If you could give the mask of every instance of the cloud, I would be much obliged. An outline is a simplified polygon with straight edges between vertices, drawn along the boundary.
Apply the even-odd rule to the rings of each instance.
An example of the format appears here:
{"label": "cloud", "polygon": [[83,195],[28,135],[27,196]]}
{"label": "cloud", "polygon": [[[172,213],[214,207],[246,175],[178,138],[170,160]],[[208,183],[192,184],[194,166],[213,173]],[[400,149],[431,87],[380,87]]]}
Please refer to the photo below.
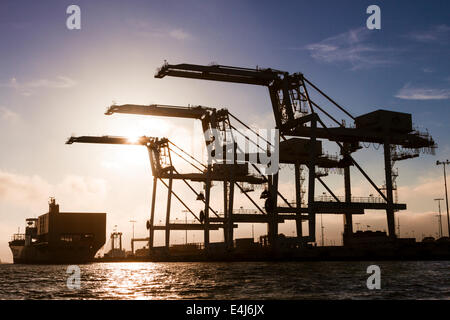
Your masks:
{"label": "cloud", "polygon": [[172,38],[181,41],[191,39],[194,37],[189,32],[184,29],[180,28],[156,28],[148,22],[143,20],[137,19],[129,19],[127,22],[131,28],[135,29],[135,33],[139,35],[144,37],[163,38]]}
{"label": "cloud", "polygon": [[415,41],[425,43],[436,43],[445,44],[449,42],[450,34],[450,26],[444,25],[437,25],[432,27],[425,31],[416,32],[408,33],[407,37]]}
{"label": "cloud", "polygon": [[422,177],[416,185],[412,186],[403,186],[399,187],[399,194],[406,200],[420,200],[425,198],[430,200],[431,202],[433,198],[440,197],[444,195],[443,178],[438,176],[439,177]]}
{"label": "cloud", "polygon": [[410,85],[406,85],[401,89],[399,90],[395,96],[400,99],[413,100],[445,100],[450,98],[450,89],[446,88],[440,89],[435,88],[413,87],[408,86]]}
{"label": "cloud", "polygon": [[[369,39],[370,31],[366,28],[356,28],[348,31],[312,44],[307,45],[306,48],[310,53],[311,57],[318,61],[329,63],[347,63],[351,65],[353,69],[358,69],[367,68],[375,66],[391,64],[393,61],[392,57],[390,58],[386,58],[386,54],[394,51],[391,49],[381,48],[369,43]],[[382,52],[384,57],[379,56]]]}
{"label": "cloud", "polygon": [[22,89],[39,88],[68,88],[72,87],[76,85],[76,81],[68,77],[64,76],[57,76],[54,80],[44,79],[38,79],[27,82],[22,83],[18,81],[15,77],[11,78],[7,83],[0,84],[1,87],[6,87]]}
{"label": "cloud", "polygon": [[25,87],[32,88],[70,88],[76,85],[76,81],[67,77],[63,76],[57,76],[55,80],[41,79],[35,80],[25,84]]}
{"label": "cloud", "polygon": [[0,107],[0,119],[9,123],[15,123],[20,119],[20,115],[9,109],[5,107]]}
{"label": "cloud", "polygon": [[64,200],[78,204],[83,202],[90,203],[100,201],[105,198],[107,189],[106,182],[102,179],[72,175],[68,175],[59,183],[53,185],[36,174],[31,176],[7,172],[0,170],[0,204],[2,202],[22,207],[32,208],[38,206],[50,196],[55,196]]}
{"label": "cloud", "polygon": [[68,77],[64,76],[58,76],[54,79],[48,79],[44,78],[32,80],[27,82],[19,82],[16,77],[11,78],[8,82],[4,83],[0,83],[0,87],[13,88],[19,91],[23,96],[29,96],[33,93],[35,89],[65,89],[73,87],[78,83],[76,81]]}
{"label": "cloud", "polygon": [[176,29],[171,31],[170,30],[169,35],[173,38],[174,38],[178,40],[183,40],[188,39],[192,37],[190,34],[181,29]]}
{"label": "cloud", "polygon": [[426,177],[421,177],[418,182],[413,185],[399,186],[398,189],[399,202],[406,203],[408,208],[406,211],[412,214],[419,214],[429,212],[437,212],[437,203],[432,199],[440,198],[444,198],[445,191],[444,190],[444,182],[442,176],[430,176]]}
{"label": "cloud", "polygon": [[34,202],[40,199],[46,199],[49,195],[48,193],[51,187],[48,183],[38,176],[28,176],[0,171],[0,201],[4,201],[12,203],[24,203]]}

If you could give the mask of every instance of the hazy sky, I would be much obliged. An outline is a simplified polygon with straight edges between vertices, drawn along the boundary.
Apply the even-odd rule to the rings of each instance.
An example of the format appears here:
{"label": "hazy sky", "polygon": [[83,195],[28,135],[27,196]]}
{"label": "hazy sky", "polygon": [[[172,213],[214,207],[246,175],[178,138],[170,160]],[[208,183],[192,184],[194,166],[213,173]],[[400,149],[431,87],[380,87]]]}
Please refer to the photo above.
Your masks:
{"label": "hazy sky", "polygon": [[[123,115],[104,116],[104,111],[112,102],[149,104],[154,103],[179,105],[198,104],[214,107],[225,107],[249,124],[265,127],[274,125],[267,88],[173,78],[154,79],[153,75],[166,59],[170,63],[218,64],[251,67],[270,67],[291,72],[301,72],[356,116],[380,108],[412,113],[415,125],[422,130],[428,129],[438,143],[437,156],[426,155],[399,163],[399,199],[408,204],[408,210],[399,214],[402,235],[436,235],[437,226],[435,197],[443,197],[442,168],[435,165],[435,161],[450,158],[448,130],[450,89],[450,3],[446,1],[269,1],[110,1],[1,1],[0,7],[0,260],[12,261],[7,242],[19,226],[24,231],[25,218],[46,213],[48,196],[56,196],[62,211],[99,211],[108,213],[108,234],[116,224],[125,236],[125,246],[129,247],[131,228],[130,219],[137,219],[136,236],[146,236],[145,222],[149,215],[151,177],[146,150],[140,147],[95,145],[64,145],[70,134],[168,136],[188,149],[199,144],[199,136],[195,142],[190,138],[199,128],[194,122]],[[383,182],[382,149],[376,150],[371,146],[355,156],[380,186]],[[326,238],[339,243],[342,229],[342,216],[324,216]],[[354,220],[375,229],[386,230],[385,213],[375,212]],[[72,3],[81,7],[81,30],[68,30],[66,9]],[[381,30],[368,30],[366,8],[377,3],[381,9]],[[353,182],[355,196],[366,196],[374,191],[355,172]],[[343,195],[343,176],[331,175],[326,180]],[[294,197],[288,182],[289,173],[283,176],[281,187],[290,199]],[[184,219],[182,208],[174,204],[174,218]],[[237,237],[248,236],[251,226],[237,229]],[[189,233],[188,241],[202,241],[202,233]],[[255,226],[255,237],[265,233],[265,226]],[[184,232],[174,233],[174,241],[184,241]],[[281,231],[291,236],[292,226],[281,226]],[[158,215],[164,217],[165,207],[159,206]],[[159,203],[164,203],[165,195],[162,191]],[[246,207],[247,203],[239,199],[237,204]],[[218,233],[212,238],[219,241],[222,235]]]}

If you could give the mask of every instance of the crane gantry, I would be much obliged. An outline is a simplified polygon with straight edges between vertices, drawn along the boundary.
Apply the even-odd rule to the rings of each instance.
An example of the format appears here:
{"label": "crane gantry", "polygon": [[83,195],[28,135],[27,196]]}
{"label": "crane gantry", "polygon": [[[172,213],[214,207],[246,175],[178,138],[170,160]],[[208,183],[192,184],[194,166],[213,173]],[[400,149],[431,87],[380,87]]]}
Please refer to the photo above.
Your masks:
{"label": "crane gantry", "polygon": [[[203,163],[166,138],[142,137],[132,143],[124,137],[105,136],[101,137],[71,137],[66,143],[82,142],[87,143],[127,144],[143,145],[148,148],[153,179],[151,214],[148,224],[150,251],[154,245],[154,230],[165,230],[165,248],[170,248],[170,230],[203,230],[205,249],[210,245],[210,230],[223,229],[225,243],[228,249],[233,248],[233,231],[239,223],[266,223],[268,228],[267,236],[269,247],[276,251],[279,247],[278,225],[288,220],[296,221],[297,247],[303,247],[316,241],[316,214],[338,214],[344,216],[344,239],[351,239],[353,234],[353,215],[364,214],[366,210],[386,210],[389,237],[395,241],[395,211],[406,209],[406,204],[398,203],[393,195],[396,185],[397,172],[392,170],[393,162],[416,157],[422,151],[433,153],[436,145],[432,137],[412,129],[411,114],[380,110],[355,117],[300,73],[293,73],[267,68],[243,68],[217,65],[165,64],[155,74],[155,78],[163,78],[167,76],[227,82],[267,87],[278,134],[273,142],[265,139],[225,108],[218,109],[204,106],[139,105],[133,104],[111,105],[104,114],[128,114],[200,120],[209,157],[207,163]],[[376,143],[383,146],[384,158],[385,184],[380,188],[351,154],[361,149],[361,143]],[[259,165],[251,160],[264,158],[273,153],[277,153],[279,164],[294,165],[295,201],[291,202],[279,191],[279,172],[264,173]],[[174,191],[173,180],[182,180],[205,205],[198,217]],[[350,167],[359,171],[375,190],[380,197],[352,197]],[[165,226],[155,226],[155,206],[158,180],[168,189]],[[345,196],[339,196],[325,183],[324,174],[316,169],[333,169],[343,170],[344,175]],[[170,223],[172,195],[179,200],[198,222],[193,224]],[[223,216],[210,207],[212,181],[222,183]],[[245,213],[235,210],[235,186],[242,192],[255,208],[255,213]],[[332,111],[316,103],[311,96],[312,91],[353,122],[350,126],[335,118]],[[192,166],[196,172],[182,173],[172,165],[172,155],[180,157]],[[323,151],[322,141],[330,141],[337,144],[341,155],[333,157]],[[236,139],[239,135],[256,146],[257,151],[253,152],[241,147]],[[315,196],[316,180],[331,194],[327,198]],[[257,200],[249,194],[255,188],[246,188],[244,184],[261,186],[265,189]],[[305,166],[308,170],[307,203],[303,201],[304,190],[303,173]],[[205,193],[196,190],[189,182],[201,182]],[[238,126],[251,130],[257,140],[248,136]],[[308,222],[308,235],[302,228],[302,221]],[[260,199],[264,200],[264,206],[259,205]],[[265,145],[259,144],[264,139]]]}
{"label": "crane gantry", "polygon": [[[301,73],[291,73],[268,68],[264,69],[258,68],[253,69],[218,65],[209,65],[179,64],[173,65],[166,63],[158,70],[154,78],[163,78],[167,76],[264,86],[268,88],[276,126],[280,132],[280,136],[284,139],[288,136],[309,138],[310,145],[308,166],[308,206],[309,236],[306,241],[315,242],[315,216],[317,207],[328,206],[335,208],[346,208],[379,209],[386,210],[389,237],[395,238],[395,222],[394,211],[406,209],[406,205],[394,203],[393,195],[392,170],[392,157],[391,146],[400,146],[406,149],[418,150],[423,149],[433,152],[436,145],[431,136],[412,130],[411,114],[380,110],[357,117],[355,117],[316,86]],[[335,142],[339,147],[343,158],[349,162],[344,168],[345,202],[340,201],[316,174],[316,146],[318,139],[324,139]],[[385,181],[384,193],[350,154],[360,149],[359,142],[370,142],[382,144],[384,149]],[[363,203],[352,202],[350,176],[350,166],[355,166],[383,199],[385,203],[379,203],[375,206],[370,202]],[[322,107],[310,98],[310,89],[314,90],[319,95],[330,103],[354,122],[355,127],[346,127]],[[334,202],[324,203],[315,200],[315,179],[323,184],[335,200]],[[344,234],[350,237],[353,233],[352,220],[352,214],[348,211],[344,216]],[[295,163],[297,210],[301,192],[300,177],[300,163]],[[271,190],[270,194],[273,202],[277,204],[278,175],[272,176]],[[320,117],[319,112],[338,126],[328,127]],[[276,226],[271,237],[273,243],[276,239]],[[274,214],[277,215],[278,207],[274,205]]]}

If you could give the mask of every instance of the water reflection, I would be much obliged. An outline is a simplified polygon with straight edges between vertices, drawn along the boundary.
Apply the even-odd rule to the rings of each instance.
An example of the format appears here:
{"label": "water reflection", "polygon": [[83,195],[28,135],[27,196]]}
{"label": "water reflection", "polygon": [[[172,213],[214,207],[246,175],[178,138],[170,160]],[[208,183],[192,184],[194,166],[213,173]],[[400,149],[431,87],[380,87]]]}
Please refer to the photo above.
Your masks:
{"label": "water reflection", "polygon": [[249,263],[99,263],[81,266],[81,289],[71,290],[67,288],[67,266],[57,265],[44,266],[34,265],[0,265],[0,299],[6,299],[374,299],[450,299],[450,262],[379,262],[382,272],[382,289],[373,291],[366,289],[366,268],[372,262],[319,262],[297,263]]}

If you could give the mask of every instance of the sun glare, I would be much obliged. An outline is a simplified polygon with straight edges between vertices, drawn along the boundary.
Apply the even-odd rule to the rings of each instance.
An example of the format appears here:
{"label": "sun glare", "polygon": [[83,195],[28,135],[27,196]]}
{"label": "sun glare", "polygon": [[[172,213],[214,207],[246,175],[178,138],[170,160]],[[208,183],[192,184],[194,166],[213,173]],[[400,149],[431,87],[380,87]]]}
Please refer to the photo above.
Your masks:
{"label": "sun glare", "polygon": [[131,135],[127,136],[127,139],[129,143],[134,144],[138,142],[140,137],[139,135]]}

